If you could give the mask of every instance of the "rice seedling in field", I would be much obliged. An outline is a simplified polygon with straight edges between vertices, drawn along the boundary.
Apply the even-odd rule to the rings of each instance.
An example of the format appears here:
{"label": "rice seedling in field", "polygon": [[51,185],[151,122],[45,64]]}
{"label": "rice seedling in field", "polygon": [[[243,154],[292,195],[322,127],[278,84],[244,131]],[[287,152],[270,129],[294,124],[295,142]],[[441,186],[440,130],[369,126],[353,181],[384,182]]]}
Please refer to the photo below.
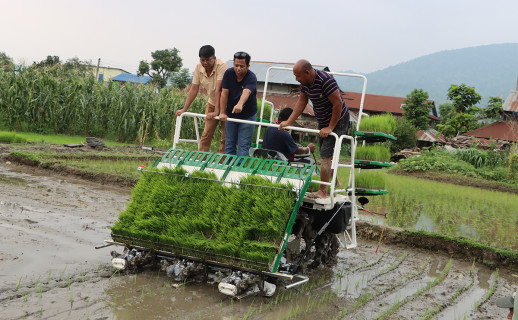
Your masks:
{"label": "rice seedling in field", "polygon": [[495,269],[497,270],[493,273],[493,282],[491,286],[489,291],[486,294],[482,300],[477,302],[474,307],[476,309],[480,308],[481,306],[489,300],[496,290],[498,285],[498,281],[499,269]]}
{"label": "rice seedling in field", "polygon": [[410,296],[405,297],[403,300],[395,302],[391,307],[378,315],[377,319],[385,319],[394,313],[402,306],[408,302],[416,298],[425,292],[436,286],[444,280],[448,274],[452,264],[452,259],[450,258],[449,262],[442,272],[439,277],[435,278],[434,280],[427,283],[426,286],[420,288],[417,292]]}
{"label": "rice seedling in field", "polygon": [[393,135],[395,131],[396,127],[396,120],[391,113],[385,113],[380,115],[364,116],[361,118],[359,130],[367,132],[381,132]]}
{"label": "rice seedling in field", "polygon": [[413,230],[419,230],[452,237],[463,237],[476,243],[487,245],[496,248],[511,250],[518,250],[518,237],[515,229],[518,222],[518,195],[463,186],[397,175],[387,174],[386,179],[387,189],[390,193],[382,197],[372,197],[369,205],[371,209],[375,211],[384,209],[389,212],[387,224]]}
{"label": "rice seedling in field", "polygon": [[356,149],[355,159],[380,161],[385,162],[390,161],[391,154],[388,148],[381,144],[374,144],[370,145],[359,145]]}

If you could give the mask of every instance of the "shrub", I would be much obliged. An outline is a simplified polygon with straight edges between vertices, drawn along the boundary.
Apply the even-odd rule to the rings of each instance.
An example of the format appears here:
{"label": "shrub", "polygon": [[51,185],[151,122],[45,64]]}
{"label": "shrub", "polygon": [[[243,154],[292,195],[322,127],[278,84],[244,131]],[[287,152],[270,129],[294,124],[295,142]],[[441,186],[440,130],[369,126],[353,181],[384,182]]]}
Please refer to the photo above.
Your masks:
{"label": "shrub", "polygon": [[396,123],[396,128],[394,134],[397,138],[397,140],[388,142],[390,149],[392,153],[398,152],[403,149],[414,148],[417,144],[417,138],[416,134],[417,130],[408,120],[404,119],[399,119]]}
{"label": "shrub", "polygon": [[489,150],[481,150],[477,148],[470,148],[468,149],[459,149],[455,150],[454,155],[460,160],[465,161],[471,164],[476,168],[487,167],[493,168],[497,166],[503,164],[504,160],[502,153]]}

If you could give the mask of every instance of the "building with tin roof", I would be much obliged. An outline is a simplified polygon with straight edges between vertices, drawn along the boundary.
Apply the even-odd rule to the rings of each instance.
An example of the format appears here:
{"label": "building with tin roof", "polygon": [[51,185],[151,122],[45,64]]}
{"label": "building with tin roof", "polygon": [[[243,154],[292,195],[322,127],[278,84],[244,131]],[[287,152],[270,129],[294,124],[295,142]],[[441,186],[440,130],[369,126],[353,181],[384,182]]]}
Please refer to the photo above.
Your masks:
{"label": "building with tin roof", "polygon": [[465,136],[476,137],[479,142],[485,143],[491,139],[498,141],[505,141],[514,142],[518,141],[518,80],[516,90],[513,90],[504,102],[502,106],[504,115],[504,121],[498,121],[468,132],[462,135]]}

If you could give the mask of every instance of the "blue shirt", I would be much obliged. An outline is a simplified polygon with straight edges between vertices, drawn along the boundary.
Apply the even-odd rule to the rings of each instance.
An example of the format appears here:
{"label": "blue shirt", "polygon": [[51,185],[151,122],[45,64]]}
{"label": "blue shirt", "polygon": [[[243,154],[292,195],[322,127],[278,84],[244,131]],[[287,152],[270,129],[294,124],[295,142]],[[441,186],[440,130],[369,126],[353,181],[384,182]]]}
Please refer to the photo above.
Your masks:
{"label": "blue shirt", "polygon": [[[229,118],[244,119],[248,119],[257,113],[257,100],[256,96],[257,92],[257,79],[255,74],[249,69],[241,82],[237,82],[237,76],[233,67],[231,67],[225,71],[222,82],[222,89],[228,89],[229,91],[228,100],[226,108],[226,113]],[[242,111],[239,113],[232,113],[234,106],[239,102],[242,93],[244,89],[248,89],[252,92],[244,105]]]}
{"label": "blue shirt", "polygon": [[[333,106],[329,98],[336,90],[340,90],[336,81],[331,75],[323,71],[315,70],[316,72],[314,83],[308,86],[300,85],[300,91],[308,96],[312,103],[314,112],[320,127],[327,127],[331,119],[333,108]],[[342,104],[342,109],[340,119],[349,114],[348,113],[348,109],[341,95],[339,93]]]}
{"label": "blue shirt", "polygon": [[298,147],[291,135],[287,131],[278,130],[278,128],[271,127],[267,127],[264,135],[262,144],[262,148],[266,149],[273,150],[280,152],[285,155],[288,160],[291,161],[293,160],[293,154],[297,151]]}

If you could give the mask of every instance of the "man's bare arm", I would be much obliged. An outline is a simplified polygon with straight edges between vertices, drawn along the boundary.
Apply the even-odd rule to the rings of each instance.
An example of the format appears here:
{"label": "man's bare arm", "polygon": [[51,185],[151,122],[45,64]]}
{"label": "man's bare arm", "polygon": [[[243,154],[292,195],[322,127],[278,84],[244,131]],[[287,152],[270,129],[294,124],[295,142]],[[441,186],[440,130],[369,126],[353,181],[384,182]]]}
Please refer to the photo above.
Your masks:
{"label": "man's bare arm", "polygon": [[281,130],[285,127],[293,125],[293,124],[297,118],[301,115],[305,108],[308,102],[308,98],[306,94],[305,93],[301,93],[293,109],[293,111],[289,119],[280,123],[279,128]]}
{"label": "man's bare arm", "polygon": [[252,92],[250,89],[244,89],[238,102],[234,107],[232,111],[232,113],[240,113],[242,110],[244,105]]}
{"label": "man's bare arm", "polygon": [[224,89],[221,90],[220,105],[220,110],[219,117],[221,121],[226,121],[227,119],[226,110],[226,106],[228,101],[229,89],[222,88]]}
{"label": "man's bare arm", "polygon": [[176,111],[176,115],[177,117],[181,115],[182,113],[186,112],[196,97],[199,91],[199,84],[191,84],[187,98],[183,108],[179,110]]}
{"label": "man's bare arm", "polygon": [[328,126],[321,129],[319,135],[323,138],[327,137],[334,129],[339,121],[342,110],[342,101],[340,97],[340,90],[336,90],[334,93],[329,96],[329,99],[333,106],[332,109],[332,114],[331,119]]}
{"label": "man's bare arm", "polygon": [[207,119],[211,120],[212,119],[217,116],[219,116],[220,106],[221,91],[221,87],[222,81],[220,80],[218,80],[216,85],[215,96],[215,107],[214,112],[210,113],[207,115]]}

